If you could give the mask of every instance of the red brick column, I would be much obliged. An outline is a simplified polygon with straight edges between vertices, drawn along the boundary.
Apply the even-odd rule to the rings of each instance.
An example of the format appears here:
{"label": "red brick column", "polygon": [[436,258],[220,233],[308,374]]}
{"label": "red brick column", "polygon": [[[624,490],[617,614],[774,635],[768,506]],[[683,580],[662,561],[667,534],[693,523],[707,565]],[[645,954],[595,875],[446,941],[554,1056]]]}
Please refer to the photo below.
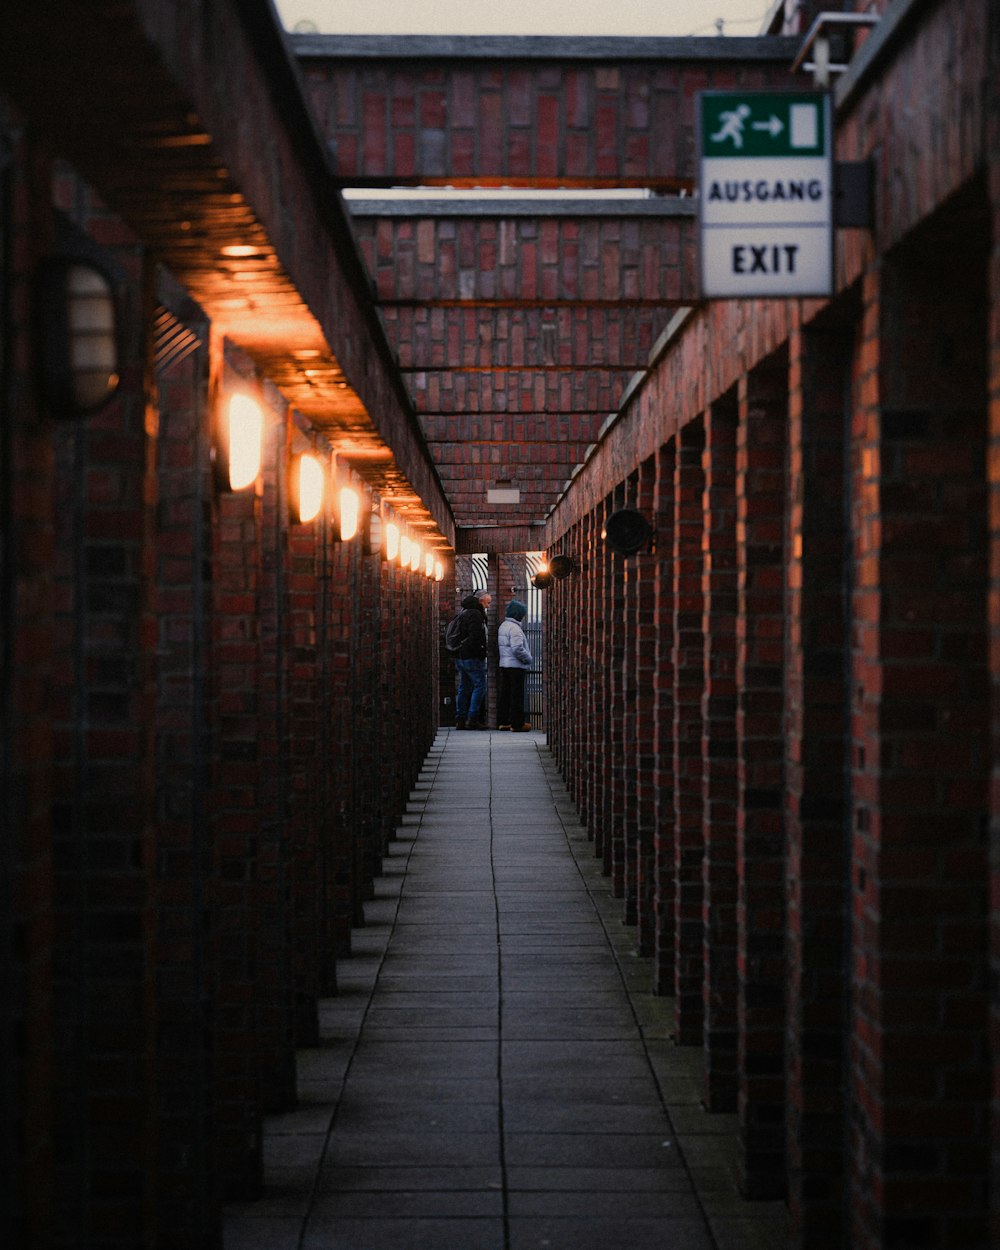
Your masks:
{"label": "red brick column", "polygon": [[214,994],[216,983],[217,882],[212,826],[209,816],[216,705],[211,699],[210,570],[212,554],[211,533],[206,517],[212,494],[205,401],[208,370],[207,325],[194,325],[204,344],[157,375],[158,417],[157,472],[159,496],[155,571],[159,688],[156,725],[159,908],[157,946],[159,1030],[157,1053],[159,1114],[159,1193],[156,1216],[157,1235],[166,1245],[193,1242],[220,1219],[220,1194],[213,1153],[215,1096],[211,1080],[216,1052]]}
{"label": "red brick column", "polygon": [[265,386],[262,391],[267,408],[261,479],[261,578],[258,602],[260,641],[257,692],[259,703],[257,841],[257,892],[255,970],[263,1099],[266,1112],[285,1110],[295,1105],[295,1001],[292,941],[292,853],[289,823],[289,753],[290,749],[288,612],[289,532],[287,452],[288,418],[285,402],[273,388]]}
{"label": "red brick column", "polygon": [[[621,894],[624,900],[623,923],[631,925],[637,924],[637,870],[638,848],[637,809],[638,762],[637,757],[637,731],[639,686],[637,673],[638,587],[638,552],[623,561],[623,629],[624,652],[622,663],[623,719],[621,757],[622,765]],[[639,475],[637,471],[629,478],[627,499],[629,508],[637,508]]]}
{"label": "red brick column", "polygon": [[654,604],[655,635],[654,716],[653,738],[655,766],[654,777],[654,839],[653,852],[655,889],[654,975],[654,993],[665,995],[674,994],[675,908],[674,791],[674,600],[673,559],[675,516],[675,481],[677,442],[675,437],[658,451],[654,504],[655,545],[657,554]]}
{"label": "red brick column", "polygon": [[[652,542],[634,556],[636,572],[635,603],[635,664],[636,690],[633,704],[635,719],[635,855],[634,870],[635,920],[638,926],[637,945],[641,954],[649,955],[653,952],[655,923],[655,773],[656,584],[659,556]],[[656,459],[653,455],[640,466],[637,500],[638,509],[653,525],[656,479]]]}
{"label": "red brick column", "polygon": [[612,557],[605,541],[600,535],[607,517],[613,512],[612,500],[608,496],[598,508],[597,551],[597,576],[595,580],[595,629],[593,663],[594,702],[592,768],[592,819],[591,828],[595,857],[601,859],[606,873],[610,874],[611,861],[610,792],[611,682],[611,590],[613,574]]}
{"label": "red brick column", "polygon": [[736,434],[739,417],[735,392],[715,402],[706,414],[703,465],[705,486],[702,578],[704,685],[702,701],[703,895],[705,1047],[705,1105],[713,1111],[734,1111],[737,1103],[737,936],[736,813],[737,791],[736,746],[736,618],[737,596],[736,521]]}
{"label": "red brick column", "polygon": [[740,892],[739,915],[739,1103],[743,1190],[748,1197],[780,1197],[785,1191],[784,924],[783,734],[785,433],[787,421],[787,370],[778,361],[771,368],[763,367],[741,380],[737,459],[738,611],[737,634],[737,743],[738,775],[737,846]]}
{"label": "red brick column", "polygon": [[[325,517],[303,525],[289,520],[286,633],[288,653],[288,733],[287,838],[289,843],[292,916],[292,967],[295,1002],[294,1027],[297,1046],[316,1045],[319,1039],[317,1001],[323,991],[324,971],[322,920],[321,828],[323,820],[320,777],[324,764],[321,748],[322,703],[318,628],[326,545]],[[296,452],[301,449],[293,442],[289,451]]]}
{"label": "red brick column", "polygon": [[595,839],[596,808],[595,803],[595,764],[600,690],[599,675],[600,593],[603,544],[601,538],[602,508],[587,514],[584,525],[583,544],[583,561],[581,570],[582,604],[581,616],[582,636],[581,644],[583,697],[582,701],[578,784],[580,817],[588,828],[590,839]]}
{"label": "red brick column", "polygon": [[[610,585],[608,646],[610,689],[610,721],[606,755],[606,772],[608,787],[606,865],[611,877],[612,897],[623,898],[625,893],[626,797],[626,775],[632,766],[629,748],[632,721],[630,675],[632,649],[629,644],[629,621],[628,602],[630,587],[629,559],[614,552],[609,565]],[[624,484],[615,490],[615,510],[631,505],[629,486]]]}
{"label": "red brick column", "polygon": [[676,1039],[683,1044],[702,1044],[704,1019],[703,980],[702,881],[703,836],[701,762],[701,704],[704,680],[702,584],[703,473],[704,421],[700,419],[685,426],[678,432],[674,482],[673,609],[673,717],[675,932]]}
{"label": "red brick column", "polygon": [[845,443],[852,346],[850,333],[811,330],[792,336],[790,365],[787,575],[788,637],[786,692],[787,963],[789,1199],[796,1245],[837,1250],[843,1244],[844,1166],[845,951],[849,871],[845,833],[848,801],[846,536]]}
{"label": "red brick column", "polygon": [[590,770],[591,716],[594,674],[591,660],[594,628],[593,611],[594,569],[595,553],[594,514],[590,512],[583,517],[577,528],[577,544],[576,553],[579,566],[574,589],[574,625],[577,662],[574,737],[574,747],[572,763],[572,790],[583,825],[589,824],[588,800],[589,796],[588,778]]}
{"label": "red brick column", "polygon": [[[20,1046],[7,1046],[6,1088],[12,1097],[0,1128],[0,1147],[9,1163],[0,1194],[0,1237],[12,1245],[51,1245],[56,1187],[53,1171],[53,1140],[56,1001],[52,944],[58,914],[51,888],[53,865],[51,810],[53,787],[53,665],[64,649],[56,633],[57,588],[52,574],[58,513],[66,508],[57,501],[52,429],[40,410],[35,387],[4,384],[6,441],[0,463],[0,524],[5,538],[0,549],[0,625],[5,641],[0,651],[0,696],[4,713],[0,720],[0,779],[5,797],[4,831],[0,851],[0,917],[3,945],[0,962],[7,992],[0,996],[0,1023],[6,1038],[21,1037]],[[30,281],[37,259],[49,249],[50,171],[47,161],[34,161],[23,131],[5,109],[0,112],[0,143],[9,144],[10,163],[0,170],[0,195],[4,195],[8,258],[0,263],[5,283],[4,306],[11,323],[2,330],[5,353],[33,368],[33,315]]]}
{"label": "red brick column", "polygon": [[946,254],[929,248],[886,264],[867,282],[853,462],[855,557],[853,704],[854,806],[851,982],[854,988],[850,1085],[853,1104],[850,1144],[851,1221],[847,1238],[859,1250],[873,1250],[891,1236],[911,1243],[987,1245],[988,1219],[982,1179],[988,1168],[988,863],[982,823],[988,806],[989,679],[986,616],[988,578],[986,445],[988,372],[985,326],[987,256],[957,217],[941,222],[942,234],[962,242]]}

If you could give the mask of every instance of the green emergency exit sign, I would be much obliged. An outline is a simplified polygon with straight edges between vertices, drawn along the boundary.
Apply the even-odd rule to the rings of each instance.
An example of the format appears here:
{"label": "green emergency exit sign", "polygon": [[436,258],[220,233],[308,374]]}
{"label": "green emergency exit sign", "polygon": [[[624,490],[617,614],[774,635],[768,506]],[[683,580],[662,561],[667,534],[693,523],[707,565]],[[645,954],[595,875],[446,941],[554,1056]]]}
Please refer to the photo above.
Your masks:
{"label": "green emergency exit sign", "polygon": [[701,92],[698,112],[700,255],[702,296],[712,298],[830,295],[833,281],[833,191],[830,98],[822,92]]}

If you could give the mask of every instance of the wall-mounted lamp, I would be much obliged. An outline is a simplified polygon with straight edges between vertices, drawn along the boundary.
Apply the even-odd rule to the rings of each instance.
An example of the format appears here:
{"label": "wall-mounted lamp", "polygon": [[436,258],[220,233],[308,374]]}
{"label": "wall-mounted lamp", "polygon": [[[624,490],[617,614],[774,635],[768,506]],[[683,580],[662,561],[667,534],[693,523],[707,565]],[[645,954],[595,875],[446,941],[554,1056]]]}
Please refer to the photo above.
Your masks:
{"label": "wall-mounted lamp", "polygon": [[408,534],[404,533],[401,534],[399,545],[399,563],[402,568],[408,568],[411,560],[411,552],[412,544]]}
{"label": "wall-mounted lamp", "polygon": [[351,486],[341,486],[338,496],[339,512],[339,530],[340,538],[345,541],[352,539],[358,534],[361,502],[359,493]]}
{"label": "wall-mounted lamp", "polygon": [[399,527],[395,522],[389,521],[385,527],[385,559],[392,564],[399,557],[402,537]]}
{"label": "wall-mounted lamp", "polygon": [[294,456],[289,477],[289,507],[291,519],[295,523],[307,523],[315,519],[322,509],[325,491],[325,470],[320,458],[310,451]]}
{"label": "wall-mounted lamp", "polygon": [[425,576],[429,579],[433,577],[434,573],[435,561],[434,556],[432,551],[428,551],[425,556],[424,563],[424,570]]}
{"label": "wall-mounted lamp", "polygon": [[532,579],[532,585],[539,590],[544,589],[551,584],[552,579],[552,575],[547,568],[540,567]]}
{"label": "wall-mounted lamp", "polygon": [[230,395],[224,404],[222,414],[217,423],[215,445],[213,449],[217,479],[222,489],[234,491],[245,489],[254,483],[260,470],[264,422],[263,410],[257,400],[245,392],[237,392]]}
{"label": "wall-mounted lamp", "polygon": [[83,258],[59,257],[44,261],[38,272],[38,318],[40,382],[44,402],[53,416],[72,418],[97,411],[115,395],[120,383],[117,306],[111,279],[99,266]]}
{"label": "wall-mounted lamp", "polygon": [[561,580],[573,574],[577,568],[576,560],[571,556],[564,553],[552,556],[548,564],[548,570],[554,579]]}
{"label": "wall-mounted lamp", "polygon": [[652,534],[652,526],[642,514],[632,509],[622,509],[609,516],[600,535],[616,553],[630,555],[637,551],[648,542]]}
{"label": "wall-mounted lamp", "polygon": [[443,563],[439,560],[436,560],[434,566],[434,580],[438,582],[443,581],[445,572]]}
{"label": "wall-mounted lamp", "polygon": [[385,535],[385,527],[380,509],[377,504],[373,504],[370,515],[367,536],[367,546],[368,554],[378,556],[383,554]]}
{"label": "wall-mounted lamp", "polygon": [[423,555],[421,544],[414,540],[411,543],[409,568],[411,572],[415,573],[419,571]]}

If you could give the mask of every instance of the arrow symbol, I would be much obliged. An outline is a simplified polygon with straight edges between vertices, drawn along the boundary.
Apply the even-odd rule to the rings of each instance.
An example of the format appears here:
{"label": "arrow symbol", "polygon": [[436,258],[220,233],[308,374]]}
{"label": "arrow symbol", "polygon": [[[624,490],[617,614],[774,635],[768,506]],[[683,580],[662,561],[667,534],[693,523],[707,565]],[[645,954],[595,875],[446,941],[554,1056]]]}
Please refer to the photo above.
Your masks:
{"label": "arrow symbol", "polygon": [[783,124],[777,116],[772,114],[770,118],[764,122],[753,122],[751,127],[755,130],[768,131],[773,138],[780,134],[784,128]]}

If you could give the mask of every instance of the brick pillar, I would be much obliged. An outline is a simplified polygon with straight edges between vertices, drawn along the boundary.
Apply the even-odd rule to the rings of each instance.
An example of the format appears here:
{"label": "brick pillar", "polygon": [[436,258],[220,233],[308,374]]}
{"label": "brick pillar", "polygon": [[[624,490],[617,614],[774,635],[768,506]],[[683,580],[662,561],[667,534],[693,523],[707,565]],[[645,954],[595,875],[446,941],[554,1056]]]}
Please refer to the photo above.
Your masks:
{"label": "brick pillar", "polygon": [[702,876],[703,838],[701,765],[701,704],[704,679],[702,585],[703,472],[704,422],[700,418],[679,430],[675,469],[673,571],[673,712],[675,951],[676,1039],[682,1044],[702,1044],[704,1019],[703,988]]}
{"label": "brick pillar", "polygon": [[[327,519],[325,515],[305,525],[289,520],[286,633],[288,653],[288,733],[287,836],[290,846],[291,927],[295,1041],[299,1047],[318,1044],[318,1001],[325,977],[322,924],[321,824],[322,712],[320,661],[317,644],[325,556]],[[292,443],[291,452],[307,449]]]}
{"label": "brick pillar", "polygon": [[[84,421],[47,424],[55,459],[56,539],[52,557],[55,598],[54,641],[47,699],[52,719],[52,874],[46,885],[54,897],[52,940],[54,1064],[52,1069],[54,1166],[53,1244],[82,1244],[104,1250],[151,1237],[155,1222],[158,1140],[155,1051],[159,1024],[155,960],[157,880],[155,741],[157,662],[151,570],[154,550],[155,413],[146,411],[140,336],[132,336],[118,396],[105,408]],[[135,253],[117,258],[128,268],[130,296],[144,309],[144,286]],[[102,215],[83,186],[75,188],[80,216]],[[100,223],[116,234],[121,225],[110,218]]]}
{"label": "brick pillar", "polygon": [[[623,560],[623,618],[624,654],[622,664],[622,685],[624,705],[621,754],[622,766],[622,843],[620,871],[624,924],[637,924],[637,870],[638,848],[637,813],[638,794],[637,723],[639,715],[639,699],[637,642],[638,616],[638,552]],[[628,507],[638,508],[639,473],[635,472],[629,479],[627,495]]]}
{"label": "brick pillar", "polygon": [[844,1193],[844,1007],[848,864],[845,828],[848,808],[846,535],[845,432],[852,342],[849,334],[812,330],[792,335],[790,373],[787,575],[788,639],[786,691],[786,816],[787,836],[788,1150],[789,1198],[796,1246],[839,1249],[843,1239]]}
{"label": "brick pillar", "polygon": [[[56,588],[52,574],[57,520],[66,507],[57,500],[52,427],[39,410],[36,387],[13,387],[13,368],[3,370],[4,440],[0,463],[0,627],[5,643],[0,649],[0,776],[5,806],[0,852],[0,977],[0,1022],[5,1040],[20,1037],[20,1045],[5,1044],[7,1111],[0,1119],[0,1149],[9,1165],[0,1171],[0,1239],[5,1245],[44,1248],[51,1245],[55,1198],[53,1142],[56,1001],[52,949],[57,910],[52,891],[53,852],[51,810],[53,787],[53,664],[57,657]],[[22,360],[31,368],[34,337],[30,278],[37,260],[52,244],[45,227],[50,207],[50,171],[46,162],[31,176],[29,143],[4,110],[0,115],[0,148],[11,160],[0,159],[0,224],[7,247],[0,261],[0,279],[7,322],[1,331],[5,360]]]}
{"label": "brick pillar", "polygon": [[658,450],[654,504],[655,546],[657,555],[654,603],[655,636],[654,711],[653,741],[654,747],[654,839],[653,851],[655,890],[654,960],[653,977],[655,994],[672,995],[674,991],[674,930],[675,890],[673,733],[674,729],[674,608],[673,549],[674,543],[676,442],[675,438]]}
{"label": "brick pillar", "polygon": [[273,1113],[295,1105],[295,999],[292,970],[292,871],[289,820],[289,769],[290,723],[288,700],[289,670],[288,621],[289,531],[287,461],[287,411],[281,395],[268,385],[263,391],[266,403],[272,408],[264,438],[261,510],[260,646],[257,691],[261,711],[258,750],[259,787],[256,813],[258,906],[253,922],[257,930],[254,973],[257,990],[258,1028],[264,1108]]}
{"label": "brick pillar", "polygon": [[218,890],[219,1062],[216,1078],[219,1166],[225,1194],[236,1200],[258,1196],[262,1182],[259,1124],[262,1094],[255,1045],[255,1005],[258,991],[255,971],[257,880],[258,741],[260,713],[257,689],[260,556],[260,503],[253,490],[219,496],[214,530],[217,575],[212,605],[215,679],[219,705],[219,728],[213,791],[219,882]]}
{"label": "brick pillar", "polygon": [[[655,709],[656,633],[655,604],[658,555],[653,542],[634,556],[636,575],[634,600],[635,610],[635,667],[636,689],[634,702],[635,718],[635,849],[634,870],[635,920],[638,926],[637,946],[640,953],[651,956],[654,944],[655,916]],[[640,466],[637,500],[638,509],[652,524],[656,479],[656,459],[653,455]]]}
{"label": "brick pillar", "polygon": [[740,889],[738,950],[739,970],[739,1100],[742,1188],[748,1198],[781,1197],[785,1192],[784,1152],[784,882],[783,757],[785,431],[787,422],[787,369],[780,360],[741,379],[737,458],[738,610],[737,633],[737,749],[738,771],[737,846]]}
{"label": "brick pillar", "polygon": [[[199,346],[185,359],[172,363],[158,375],[158,487],[160,498],[156,536],[156,606],[160,673],[156,725],[159,908],[157,942],[159,1033],[157,1052],[160,1153],[157,1234],[163,1244],[191,1244],[219,1225],[220,1197],[213,1151],[215,1096],[211,1078],[215,1063],[215,933],[217,928],[215,854],[210,813],[211,762],[216,706],[211,700],[211,531],[205,519],[211,496],[206,405],[209,360],[206,346]],[[195,326],[207,344],[207,326]]]}
{"label": "brick pillar", "polygon": [[986,627],[988,569],[986,468],[986,258],[983,233],[968,229],[958,213],[943,218],[930,240],[955,239],[953,249],[928,246],[887,263],[867,283],[853,456],[855,556],[853,707],[852,1037],[851,1041],[850,1244],[860,1250],[887,1244],[986,1245],[989,1241],[984,1178],[989,1166],[987,849],[983,835],[988,800],[989,682]]}
{"label": "brick pillar", "polygon": [[736,617],[737,595],[736,542],[736,436],[739,409],[733,392],[712,404],[705,421],[703,567],[702,571],[704,684],[702,701],[703,895],[705,1045],[705,1105],[713,1111],[734,1111],[737,1104],[737,912],[738,890],[736,870]]}
{"label": "brick pillar", "polygon": [[594,708],[592,736],[592,833],[595,857],[601,859],[606,872],[610,873],[610,849],[611,845],[609,768],[611,715],[610,708],[611,632],[611,585],[613,573],[612,556],[600,533],[607,518],[614,510],[609,496],[598,509],[597,562],[595,585],[595,643],[593,656]]}
{"label": "brick pillar", "polygon": [[598,703],[600,690],[598,660],[601,623],[599,619],[599,603],[600,571],[603,559],[603,545],[600,534],[602,520],[600,510],[592,510],[585,519],[583,557],[581,576],[582,596],[582,693],[578,788],[580,797],[578,803],[582,819],[592,840],[595,835],[595,765]]}
{"label": "brick pillar", "polygon": [[589,721],[588,709],[592,691],[592,679],[588,659],[590,653],[593,627],[590,603],[593,580],[591,566],[593,555],[592,544],[593,514],[588,512],[576,526],[574,552],[578,565],[578,571],[574,578],[573,595],[570,612],[577,664],[572,716],[570,771],[571,789],[582,823],[587,824],[586,801],[586,783]]}
{"label": "brick pillar", "polygon": [[[628,615],[629,566],[627,558],[614,552],[609,565],[610,583],[608,649],[609,667],[610,720],[606,756],[606,772],[608,791],[605,855],[605,867],[611,878],[611,894],[617,898],[624,898],[626,801],[625,774],[631,763],[628,754],[627,726],[631,724],[632,710],[630,706]],[[615,511],[630,505],[627,485],[623,485],[615,490]]]}

